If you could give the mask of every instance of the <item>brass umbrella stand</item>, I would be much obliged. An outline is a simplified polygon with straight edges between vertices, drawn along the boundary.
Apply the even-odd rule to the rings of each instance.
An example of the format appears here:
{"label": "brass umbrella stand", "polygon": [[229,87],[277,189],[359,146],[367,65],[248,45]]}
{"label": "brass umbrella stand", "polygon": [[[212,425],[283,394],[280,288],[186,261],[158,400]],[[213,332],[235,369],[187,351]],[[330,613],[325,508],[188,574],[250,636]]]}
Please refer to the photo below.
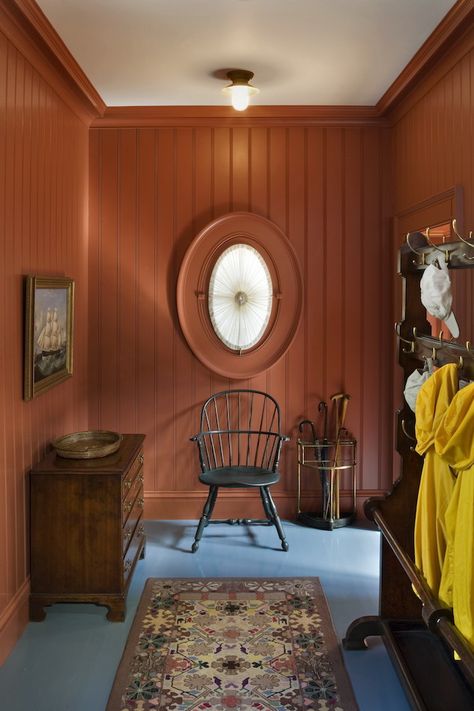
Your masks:
{"label": "brass umbrella stand", "polygon": [[[305,525],[326,530],[331,530],[349,525],[356,518],[356,440],[349,437],[347,431],[341,431],[336,440],[313,441],[297,440],[297,520]],[[311,479],[311,482],[316,481],[321,490],[321,509],[316,512],[302,512],[301,506],[304,496],[302,492],[302,467],[311,470],[320,475]],[[351,509],[343,513],[340,500],[342,493],[349,494],[351,501]],[[319,495],[311,485],[311,497]]]}

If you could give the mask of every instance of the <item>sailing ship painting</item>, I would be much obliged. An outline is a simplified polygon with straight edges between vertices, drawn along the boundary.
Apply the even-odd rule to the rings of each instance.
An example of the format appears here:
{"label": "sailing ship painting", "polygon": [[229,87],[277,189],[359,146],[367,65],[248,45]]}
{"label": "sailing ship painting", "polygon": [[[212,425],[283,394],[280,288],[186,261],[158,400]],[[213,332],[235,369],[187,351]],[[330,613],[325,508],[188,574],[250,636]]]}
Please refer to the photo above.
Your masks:
{"label": "sailing ship painting", "polygon": [[27,399],[72,375],[72,354],[71,349],[72,327],[72,305],[73,283],[71,279],[50,277],[27,277],[27,300],[26,328],[27,340],[25,350],[25,398]]}
{"label": "sailing ship painting", "polygon": [[38,381],[47,376],[62,369],[65,364],[65,360],[67,340],[65,329],[66,317],[66,290],[41,290],[41,301],[50,304],[54,303],[58,305],[41,308],[40,304],[35,304],[35,380]]}

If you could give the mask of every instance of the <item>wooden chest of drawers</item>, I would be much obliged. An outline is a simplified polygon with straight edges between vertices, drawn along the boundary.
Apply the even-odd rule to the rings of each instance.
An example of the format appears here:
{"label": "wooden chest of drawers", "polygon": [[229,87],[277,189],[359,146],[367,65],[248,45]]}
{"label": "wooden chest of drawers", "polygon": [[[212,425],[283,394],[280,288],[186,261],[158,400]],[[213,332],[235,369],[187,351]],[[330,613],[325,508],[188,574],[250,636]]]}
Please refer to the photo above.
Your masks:
{"label": "wooden chest of drawers", "polygon": [[125,616],[125,602],[129,584],[138,558],[144,556],[145,540],[142,518],[144,504],[143,489],[143,447],[144,435],[124,435],[120,448],[116,453],[100,459],[88,460],[63,459],[51,451],[31,472],[31,575],[30,620],[41,621],[45,616],[44,607],[57,602],[90,602],[108,607],[107,618],[112,621],[123,621]]}

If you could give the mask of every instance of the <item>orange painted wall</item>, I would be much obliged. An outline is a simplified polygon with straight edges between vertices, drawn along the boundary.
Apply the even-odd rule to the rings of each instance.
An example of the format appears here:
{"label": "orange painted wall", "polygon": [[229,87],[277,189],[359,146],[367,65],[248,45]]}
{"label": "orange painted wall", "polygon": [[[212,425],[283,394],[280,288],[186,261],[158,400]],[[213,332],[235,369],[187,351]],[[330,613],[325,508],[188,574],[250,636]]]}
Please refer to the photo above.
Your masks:
{"label": "orange painted wall", "polygon": [[394,124],[392,130],[393,202],[395,215],[417,203],[457,185],[462,185],[464,194],[464,221],[466,230],[474,230],[474,166],[472,121],[474,104],[474,28],[470,29],[447,55],[395,110],[392,117]]}
{"label": "orange painted wall", "polygon": [[[387,132],[383,127],[272,127],[270,120],[268,126],[92,129],[91,134],[90,330],[90,426],[146,433],[146,513],[148,517],[195,517],[201,508],[204,489],[197,481],[197,456],[187,438],[197,430],[199,407],[211,392],[240,384],[224,380],[205,369],[189,350],[178,326],[175,298],[176,279],[184,252],[198,231],[212,219],[231,210],[249,210],[265,216],[282,228],[296,249],[304,273],[305,301],[303,322],[296,339],[286,356],[276,366],[241,385],[270,391],[281,403],[285,431],[294,437],[283,456],[283,478],[276,497],[283,515],[294,516],[296,475],[295,440],[297,422],[304,417],[316,418],[316,402],[344,388],[352,395],[347,421],[359,443],[359,485],[365,492],[387,488],[391,481],[389,448],[392,419],[389,398],[392,365],[388,355],[391,344],[391,326],[386,317],[390,300],[389,256],[383,245],[388,236],[387,203]],[[239,492],[232,492],[220,510],[239,513]]]}
{"label": "orange painted wall", "polygon": [[[36,69],[12,43],[0,23],[0,321],[2,332],[0,346],[0,663],[26,624],[29,567],[28,552],[28,470],[42,456],[48,443],[63,432],[84,428],[87,424],[86,364],[87,360],[87,231],[88,129],[64,103]],[[76,280],[76,311],[74,377],[30,402],[23,401],[23,276],[29,273],[47,275],[68,275]]]}

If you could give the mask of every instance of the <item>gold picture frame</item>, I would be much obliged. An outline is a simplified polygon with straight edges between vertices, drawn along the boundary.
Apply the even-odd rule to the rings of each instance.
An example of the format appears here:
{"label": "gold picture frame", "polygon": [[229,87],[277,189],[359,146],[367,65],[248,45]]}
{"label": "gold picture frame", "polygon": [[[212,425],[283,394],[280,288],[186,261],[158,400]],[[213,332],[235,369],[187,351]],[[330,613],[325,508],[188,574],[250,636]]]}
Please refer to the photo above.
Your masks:
{"label": "gold picture frame", "polygon": [[72,376],[73,370],[73,327],[74,305],[74,281],[66,277],[46,277],[29,274],[26,278],[25,299],[25,351],[24,374],[24,400],[30,400]]}

